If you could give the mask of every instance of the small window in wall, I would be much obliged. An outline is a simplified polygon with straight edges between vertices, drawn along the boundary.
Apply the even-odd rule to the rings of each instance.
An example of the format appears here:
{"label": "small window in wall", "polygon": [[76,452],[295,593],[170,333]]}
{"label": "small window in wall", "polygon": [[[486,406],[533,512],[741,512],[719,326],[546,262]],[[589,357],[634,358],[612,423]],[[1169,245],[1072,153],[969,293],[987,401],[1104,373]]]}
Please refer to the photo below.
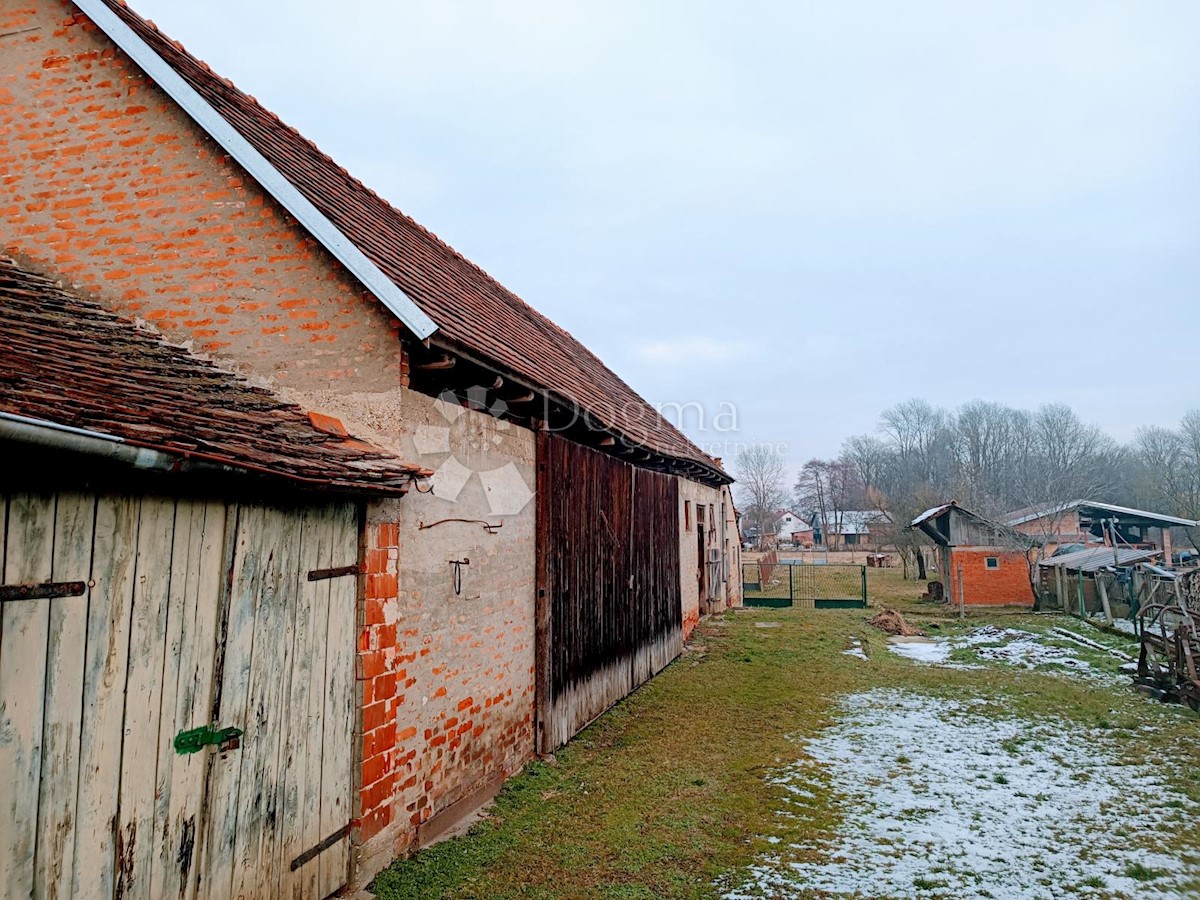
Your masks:
{"label": "small window in wall", "polygon": [[698,527],[702,529],[705,527],[705,506],[702,504],[696,504],[696,518]]}
{"label": "small window in wall", "polygon": [[999,568],[999,561],[998,557],[986,557],[986,568],[992,570]]}
{"label": "small window in wall", "polygon": [[691,505],[690,501],[686,500],[684,502],[684,523],[686,532],[691,530]]}

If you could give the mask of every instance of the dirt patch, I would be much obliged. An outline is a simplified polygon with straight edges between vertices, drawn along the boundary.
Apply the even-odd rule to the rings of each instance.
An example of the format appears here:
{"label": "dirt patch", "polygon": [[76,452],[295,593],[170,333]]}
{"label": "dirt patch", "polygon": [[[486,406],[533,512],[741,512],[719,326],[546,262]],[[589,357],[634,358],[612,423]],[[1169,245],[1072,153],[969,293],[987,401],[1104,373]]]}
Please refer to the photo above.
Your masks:
{"label": "dirt patch", "polygon": [[868,620],[868,624],[889,634],[910,637],[927,635],[925,631],[909,624],[898,611],[890,608],[885,608]]}

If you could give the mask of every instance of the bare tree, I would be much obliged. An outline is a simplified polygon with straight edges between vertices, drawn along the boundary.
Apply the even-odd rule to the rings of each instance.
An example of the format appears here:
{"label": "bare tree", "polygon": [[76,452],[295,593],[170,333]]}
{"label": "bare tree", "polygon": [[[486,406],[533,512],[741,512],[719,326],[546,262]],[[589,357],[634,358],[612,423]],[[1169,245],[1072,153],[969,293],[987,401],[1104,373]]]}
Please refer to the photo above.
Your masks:
{"label": "bare tree", "polygon": [[798,504],[812,514],[815,520],[814,525],[819,523],[825,545],[831,548],[830,537],[841,534],[845,513],[852,508],[863,505],[863,489],[854,466],[843,460],[830,460],[810,459],[801,470],[794,488]]}
{"label": "bare tree", "polygon": [[[1184,416],[1177,430],[1158,427],[1141,428],[1135,437],[1134,449],[1141,467],[1142,480],[1146,483],[1149,496],[1167,512],[1191,519],[1200,519],[1200,410],[1191,410]],[[1200,549],[1194,529],[1188,528],[1186,533],[1194,548]]]}
{"label": "bare tree", "polygon": [[769,445],[756,443],[738,454],[735,464],[738,491],[749,523],[757,528],[759,539],[764,539],[773,524],[777,511],[787,502],[787,493],[785,489],[785,465],[782,456]]}

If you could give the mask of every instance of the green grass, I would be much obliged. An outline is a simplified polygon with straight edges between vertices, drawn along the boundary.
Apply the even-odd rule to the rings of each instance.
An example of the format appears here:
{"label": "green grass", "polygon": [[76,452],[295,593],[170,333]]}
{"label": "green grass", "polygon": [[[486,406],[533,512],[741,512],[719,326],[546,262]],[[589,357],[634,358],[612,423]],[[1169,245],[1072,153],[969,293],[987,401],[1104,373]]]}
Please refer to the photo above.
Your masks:
{"label": "green grass", "polygon": [[[1063,716],[1090,727],[1104,721],[1135,758],[1173,755],[1183,773],[1200,767],[1199,724],[1193,714],[1145,702],[1128,689],[997,665],[979,670],[953,670],[915,665],[886,651],[885,636],[865,624],[873,610],[760,610],[725,614],[719,623],[701,624],[689,652],[579,735],[550,762],[534,762],[505,785],[490,815],[464,837],[449,840],[396,863],[378,876],[371,888],[381,898],[683,898],[716,896],[715,881],[735,875],[772,847],[762,836],[809,844],[833,841],[838,823],[837,803],[820,789],[803,817],[781,819],[782,789],[763,777],[801,754],[797,741],[834,722],[839,695],[877,687],[906,687],[933,695],[985,697],[996,715]],[[935,634],[953,634],[989,622],[1042,631],[1062,620],[1005,611],[973,612],[960,624],[956,611],[915,602],[924,585],[901,582],[898,571],[869,571],[873,605],[890,604]],[[861,640],[869,661],[841,653],[852,639]],[[1098,652],[1086,659],[1115,670],[1118,660]],[[1148,719],[1160,726],[1151,733],[1134,732]],[[759,620],[779,623],[777,628],[754,628]],[[1181,786],[1200,801],[1200,786]],[[1015,745],[1003,749],[1011,753],[1035,748]],[[1200,834],[1188,841],[1200,847]]]}
{"label": "green grass", "polygon": [[1167,873],[1160,869],[1155,869],[1147,867],[1139,863],[1133,863],[1126,867],[1124,874],[1127,877],[1140,882],[1147,882],[1152,881],[1161,877]]}

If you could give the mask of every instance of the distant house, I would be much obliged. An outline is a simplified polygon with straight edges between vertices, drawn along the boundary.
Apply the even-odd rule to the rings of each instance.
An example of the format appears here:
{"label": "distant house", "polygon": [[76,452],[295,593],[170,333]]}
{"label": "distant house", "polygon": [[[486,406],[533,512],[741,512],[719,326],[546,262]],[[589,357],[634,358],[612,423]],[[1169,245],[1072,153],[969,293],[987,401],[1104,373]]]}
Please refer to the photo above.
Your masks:
{"label": "distant house", "polygon": [[772,529],[779,543],[792,543],[804,546],[812,546],[814,542],[813,526],[797,513],[789,511],[778,511],[772,525]]}
{"label": "distant house", "polygon": [[984,518],[951,502],[929,509],[911,521],[909,527],[921,531],[939,547],[939,569],[944,596],[951,604],[1032,606],[1034,599],[1030,571],[1036,539]]}
{"label": "distant house", "polygon": [[878,510],[847,510],[834,513],[828,513],[824,516],[815,511],[810,514],[809,518],[812,523],[814,545],[833,550],[861,547],[878,547],[882,541],[882,535],[889,523],[886,514]]}

